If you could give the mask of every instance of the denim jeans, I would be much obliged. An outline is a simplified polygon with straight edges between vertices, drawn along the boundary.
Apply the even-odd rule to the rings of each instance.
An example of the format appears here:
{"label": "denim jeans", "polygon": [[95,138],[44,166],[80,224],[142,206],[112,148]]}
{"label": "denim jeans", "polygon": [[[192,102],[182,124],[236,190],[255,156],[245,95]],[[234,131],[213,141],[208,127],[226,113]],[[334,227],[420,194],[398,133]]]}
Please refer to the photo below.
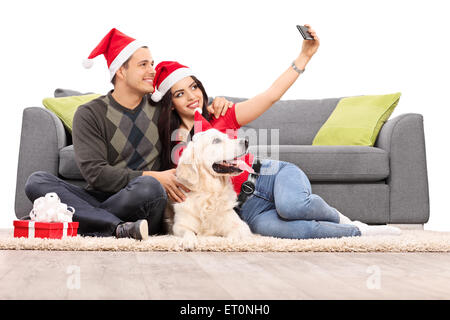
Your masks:
{"label": "denim jeans", "polygon": [[271,160],[262,160],[261,172],[256,181],[254,194],[249,197],[240,210],[240,216],[249,226],[252,232],[265,236],[294,239],[325,238],[335,237],[358,236],[362,235],[356,226],[344,224],[339,224],[339,213],[319,196],[312,193],[311,185],[305,173],[295,165],[287,162]]}
{"label": "denim jeans", "polygon": [[66,182],[46,172],[41,171],[31,174],[25,185],[25,192],[30,201],[34,202],[34,200],[50,192],[55,192],[63,203],[76,208],[72,220],[79,223],[78,233],[85,236],[114,236],[117,225],[123,222],[131,222],[147,218],[150,236],[161,231],[164,210],[167,202],[167,196],[163,187],[155,178],[148,176],[140,176],[130,181],[126,187],[114,194],[97,191],[89,191]]}

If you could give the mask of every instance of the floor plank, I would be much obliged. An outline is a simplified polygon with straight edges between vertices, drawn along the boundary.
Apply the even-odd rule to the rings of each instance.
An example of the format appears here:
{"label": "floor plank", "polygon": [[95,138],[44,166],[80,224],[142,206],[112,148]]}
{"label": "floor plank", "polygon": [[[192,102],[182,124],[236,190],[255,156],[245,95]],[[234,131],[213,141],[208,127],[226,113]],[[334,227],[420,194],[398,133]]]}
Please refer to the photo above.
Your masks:
{"label": "floor plank", "polygon": [[230,293],[233,299],[309,299],[309,295],[304,292],[297,290],[290,281],[285,281],[285,276],[290,266],[280,262],[283,260],[284,254],[278,254],[275,262],[272,255],[267,253],[216,253],[212,254],[203,252],[192,253],[192,258],[196,260],[199,266],[213,278],[218,283]]}
{"label": "floor plank", "polygon": [[192,254],[188,252],[172,253],[174,252],[165,252],[161,253],[155,252],[140,252],[136,254],[141,272],[142,278],[148,289],[148,294],[151,299],[162,299],[166,300],[177,299],[233,299],[227,291],[226,291],[192,258]]}
{"label": "floor plank", "polygon": [[[224,253],[194,252],[126,252],[24,251],[2,250],[0,254],[0,299],[200,299],[369,299],[450,299],[450,253],[247,253],[232,252]],[[79,288],[75,285],[78,273]]]}

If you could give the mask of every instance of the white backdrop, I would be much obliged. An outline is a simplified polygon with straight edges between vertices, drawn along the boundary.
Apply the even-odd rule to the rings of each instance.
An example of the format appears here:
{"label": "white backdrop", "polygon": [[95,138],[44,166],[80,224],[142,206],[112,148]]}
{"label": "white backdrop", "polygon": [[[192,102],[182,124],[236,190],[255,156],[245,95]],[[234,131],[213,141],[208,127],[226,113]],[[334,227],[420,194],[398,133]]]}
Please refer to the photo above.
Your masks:
{"label": "white backdrop", "polygon": [[41,106],[42,98],[52,96],[55,88],[68,88],[86,92],[106,93],[110,88],[105,60],[101,57],[97,58],[93,69],[85,70],[80,63],[112,27],[147,43],[157,63],[162,60],[177,60],[193,68],[211,96],[223,95],[248,97],[265,90],[299,53],[302,39],[294,25],[309,23],[316,30],[321,41],[321,46],[304,73],[282,98],[326,98],[357,95],[402,92],[402,97],[391,118],[403,113],[421,113],[424,117],[431,210],[430,219],[424,229],[450,231],[450,211],[448,207],[448,187],[450,180],[448,156],[449,100],[450,49],[448,12],[445,1],[400,1],[392,0],[362,1],[283,1],[250,1],[236,0],[220,1],[136,1],[16,1],[0,5],[1,59],[1,91],[2,95],[0,136],[2,140],[1,165],[2,170],[0,228],[11,227],[14,217],[14,197],[22,112],[25,107]]}

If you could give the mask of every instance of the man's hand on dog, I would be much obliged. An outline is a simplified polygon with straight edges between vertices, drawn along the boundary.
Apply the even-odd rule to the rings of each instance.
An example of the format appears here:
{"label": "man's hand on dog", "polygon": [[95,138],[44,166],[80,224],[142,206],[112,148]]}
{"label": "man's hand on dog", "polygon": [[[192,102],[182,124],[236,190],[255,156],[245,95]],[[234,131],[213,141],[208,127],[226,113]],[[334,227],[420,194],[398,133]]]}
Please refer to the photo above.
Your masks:
{"label": "man's hand on dog", "polygon": [[144,171],[143,175],[148,175],[152,176],[158,180],[164,188],[166,192],[170,199],[176,202],[182,202],[186,199],[185,194],[181,191],[183,190],[186,192],[190,192],[190,190],[182,184],[176,180],[176,169],[171,169],[164,171],[159,172],[153,171]]}
{"label": "man's hand on dog", "polygon": [[228,109],[232,107],[234,103],[225,99],[226,98],[220,97],[216,97],[213,101],[211,105],[207,107],[207,110],[217,118],[218,118],[225,115]]}

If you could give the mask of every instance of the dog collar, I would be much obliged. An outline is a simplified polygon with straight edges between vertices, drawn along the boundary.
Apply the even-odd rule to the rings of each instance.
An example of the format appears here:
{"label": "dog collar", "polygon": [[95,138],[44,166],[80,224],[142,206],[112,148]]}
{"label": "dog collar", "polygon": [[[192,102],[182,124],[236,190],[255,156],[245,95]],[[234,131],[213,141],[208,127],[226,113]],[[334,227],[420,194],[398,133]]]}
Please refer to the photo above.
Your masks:
{"label": "dog collar", "polygon": [[240,209],[250,195],[251,196],[255,191],[256,185],[256,181],[260,173],[261,165],[261,163],[259,159],[254,159],[254,161],[252,167],[254,171],[254,173],[249,173],[249,175],[246,181],[242,183],[241,188],[240,194],[238,196],[238,204],[236,208],[239,212],[241,210]]}

